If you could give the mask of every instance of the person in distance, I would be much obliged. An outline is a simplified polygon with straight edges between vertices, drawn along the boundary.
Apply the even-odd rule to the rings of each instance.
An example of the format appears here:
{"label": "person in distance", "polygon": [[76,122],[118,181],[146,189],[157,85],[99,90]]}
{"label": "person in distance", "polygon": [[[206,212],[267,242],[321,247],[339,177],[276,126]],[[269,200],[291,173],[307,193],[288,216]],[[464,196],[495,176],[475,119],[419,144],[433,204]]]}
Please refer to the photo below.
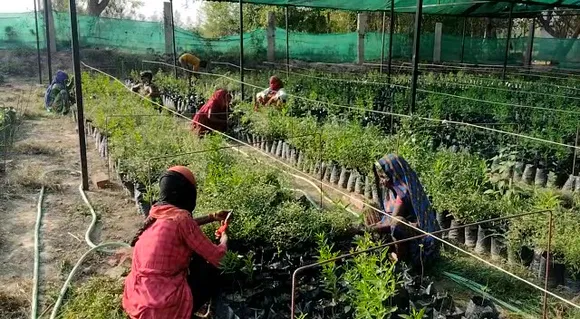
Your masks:
{"label": "person in distance", "polygon": [[189,53],[183,53],[178,60],[181,66],[188,71],[194,71],[192,72],[187,72],[187,78],[191,87],[191,82],[192,76],[197,78],[197,73],[194,72],[199,72],[201,68],[206,68],[208,63],[194,55]]}
{"label": "person in distance", "polygon": [[219,89],[213,93],[212,97],[206,102],[194,116],[192,122],[192,128],[200,137],[212,131],[225,132],[228,127],[229,106],[233,97],[226,89]]}
{"label": "person in distance", "polygon": [[69,77],[67,73],[59,70],[56,74],[53,80],[46,90],[45,95],[45,107],[47,111],[51,112],[55,112],[59,114],[66,114],[69,112],[71,104],[75,103],[74,102],[72,91],[74,83],[74,78],[69,81]]}
{"label": "person in distance", "polygon": [[284,89],[284,85],[281,79],[276,76],[272,76],[269,81],[269,86],[270,87],[256,94],[255,110],[259,109],[260,105],[265,106],[273,105],[280,106],[287,101],[287,95]]}

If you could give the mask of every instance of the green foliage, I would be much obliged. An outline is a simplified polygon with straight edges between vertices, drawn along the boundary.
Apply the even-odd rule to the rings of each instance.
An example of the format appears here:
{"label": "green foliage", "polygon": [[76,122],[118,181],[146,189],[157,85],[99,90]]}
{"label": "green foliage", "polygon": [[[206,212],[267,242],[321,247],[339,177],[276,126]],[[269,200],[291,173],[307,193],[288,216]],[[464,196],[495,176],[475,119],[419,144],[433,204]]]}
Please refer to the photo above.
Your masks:
{"label": "green foliage", "polygon": [[[389,260],[388,253],[388,249],[383,249],[372,253],[363,253],[354,257],[352,264],[348,266],[344,276],[345,280],[349,285],[349,290],[348,294],[355,311],[355,318],[364,318],[368,319],[381,318],[389,318],[390,314],[394,312],[397,308],[386,304],[386,301],[395,295],[397,286],[399,279],[394,270],[395,264]],[[355,251],[362,251],[376,246],[381,244],[372,242],[368,234],[363,237],[359,237],[356,241],[357,247]]]}
{"label": "green foliage", "polygon": [[69,319],[124,319],[128,318],[121,307],[121,303],[123,291],[123,285],[120,281],[102,277],[94,277],[87,282],[77,287],[72,288],[67,302],[62,309],[58,318]]}
{"label": "green foliage", "polygon": [[413,307],[410,314],[408,314],[400,315],[401,319],[422,319],[426,316],[425,315],[426,308],[422,308],[421,310],[418,310],[414,308]]}
{"label": "green foliage", "polygon": [[[322,265],[322,278],[324,281],[325,287],[325,291],[332,296],[332,304],[336,304],[336,300],[338,300],[340,291],[339,286],[340,275],[338,275],[336,262],[332,261]],[[317,235],[318,247],[319,251],[318,262],[326,261],[338,257],[340,252],[338,251],[333,251],[334,245],[328,242],[323,233]]]}
{"label": "green foliage", "polygon": [[[234,209],[234,220],[230,225],[230,239],[244,244],[248,248],[271,247],[280,251],[314,243],[316,234],[322,232],[339,235],[350,228],[352,222],[350,214],[338,208],[328,214],[322,214],[318,211],[301,206],[290,191],[285,190],[286,182],[279,171],[257,165],[254,161],[243,158],[233,150],[225,148],[226,143],[221,136],[213,135],[200,139],[190,132],[188,125],[173,117],[158,113],[149,103],[130,93],[119,84],[110,82],[105,76],[84,76],[83,80],[86,96],[92,97],[86,104],[86,110],[95,125],[108,133],[110,154],[115,161],[120,160],[121,170],[131,178],[145,185],[147,190],[146,199],[153,200],[158,193],[157,178],[168,167],[174,165],[188,165],[196,174],[198,185],[198,200],[197,211],[213,211],[221,209]],[[207,226],[206,232],[212,234],[212,228]]]}

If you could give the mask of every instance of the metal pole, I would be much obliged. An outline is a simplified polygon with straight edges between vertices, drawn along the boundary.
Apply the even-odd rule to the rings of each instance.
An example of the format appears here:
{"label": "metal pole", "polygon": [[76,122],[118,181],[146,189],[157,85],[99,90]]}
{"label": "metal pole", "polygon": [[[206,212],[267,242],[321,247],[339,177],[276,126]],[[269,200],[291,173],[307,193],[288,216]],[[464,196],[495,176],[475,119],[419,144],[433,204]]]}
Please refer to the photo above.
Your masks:
{"label": "metal pole", "polygon": [[52,67],[50,41],[50,28],[49,19],[48,4],[48,0],[44,0],[44,16],[45,32],[46,46],[47,54],[48,76],[48,83],[52,83]]}
{"label": "metal pole", "polygon": [[75,87],[77,110],[77,120],[79,140],[81,165],[82,183],[83,190],[88,190],[89,187],[86,149],[83,102],[82,91],[82,79],[80,59],[77,18],[76,5],[76,0],[70,0],[70,4],[71,34],[73,58],[73,65],[75,81]]}
{"label": "metal pole", "polygon": [[243,102],[244,98],[244,45],[244,35],[243,14],[243,0],[239,0],[239,7],[240,29],[240,70],[241,92],[241,99]]}
{"label": "metal pole", "polygon": [[290,61],[289,42],[289,21],[288,6],[286,6],[285,9],[285,19],[286,39],[286,65],[287,77],[289,77],[290,67],[289,63]]}
{"label": "metal pole", "polygon": [[466,26],[467,18],[465,17],[464,16],[463,23],[462,35],[461,48],[460,63],[463,63],[464,61],[465,44],[466,30]]}
{"label": "metal pole", "polygon": [[393,42],[394,26],[394,22],[395,14],[394,9],[395,7],[394,0],[391,0],[390,20],[389,31],[389,52],[388,59],[387,72],[389,80],[389,82],[391,77],[392,61],[392,54]]}
{"label": "metal pole", "polygon": [[176,79],[178,77],[177,70],[177,66],[178,60],[176,47],[175,28],[174,19],[173,0],[170,0],[171,13],[171,17],[172,37],[173,52],[174,62],[174,73]]}
{"label": "metal pole", "polygon": [[575,141],[574,155],[573,160],[572,175],[575,176],[575,171],[577,155],[578,142],[579,136],[579,132],[580,126],[577,126]]}
{"label": "metal pole", "polygon": [[507,62],[509,54],[509,49],[511,34],[513,21],[512,17],[514,5],[513,1],[510,6],[509,16],[508,29],[505,51],[503,68],[502,75],[502,80],[504,80],[505,82],[507,71]]}
{"label": "metal pole", "polygon": [[527,50],[528,51],[527,54],[528,59],[526,62],[526,64],[527,66],[531,66],[532,62],[532,57],[533,47],[535,32],[535,18],[532,18],[532,25],[530,37]]}
{"label": "metal pole", "polygon": [[37,0],[33,0],[34,2],[35,22],[36,43],[37,49],[38,72],[39,80],[39,84],[42,84],[42,71],[41,58],[40,47],[39,30],[38,23]]}
{"label": "metal pole", "polygon": [[418,68],[420,49],[421,24],[422,20],[422,10],[423,0],[417,0],[417,4],[415,16],[415,28],[413,48],[413,58],[412,62],[413,66],[412,72],[411,93],[410,112],[411,116],[413,114],[416,102],[417,85],[419,69]]}
{"label": "metal pole", "polygon": [[543,319],[548,319],[547,307],[548,295],[547,293],[548,289],[548,281],[550,269],[552,237],[553,229],[553,213],[551,210],[549,213],[549,219],[548,226],[549,224],[548,233],[548,239],[546,255],[545,276],[544,285],[543,308]]}
{"label": "metal pole", "polygon": [[386,12],[383,12],[382,23],[382,32],[381,51],[380,71],[380,74],[384,73],[383,72],[383,68],[385,52],[385,34],[386,16]]}

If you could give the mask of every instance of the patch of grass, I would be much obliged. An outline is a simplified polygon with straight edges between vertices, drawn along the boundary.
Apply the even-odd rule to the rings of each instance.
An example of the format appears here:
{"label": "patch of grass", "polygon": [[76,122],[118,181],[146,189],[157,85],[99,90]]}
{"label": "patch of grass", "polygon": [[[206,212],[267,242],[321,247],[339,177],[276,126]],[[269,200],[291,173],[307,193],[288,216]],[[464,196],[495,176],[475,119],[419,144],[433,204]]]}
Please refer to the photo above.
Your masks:
{"label": "patch of grass", "polygon": [[55,155],[58,150],[56,150],[47,145],[35,142],[22,142],[16,144],[14,148],[16,152],[27,155]]}
{"label": "patch of grass", "polygon": [[105,277],[95,277],[77,287],[72,288],[64,305],[61,309],[59,318],[66,319],[124,319],[128,318],[125,314],[121,305],[123,289],[123,283],[117,280],[113,280]]}
{"label": "patch of grass", "polygon": [[42,171],[40,167],[35,165],[24,165],[24,166],[14,170],[10,179],[12,184],[21,186],[25,188],[37,190],[41,188],[43,184]]}
{"label": "patch of grass", "polygon": [[29,306],[28,302],[26,298],[17,298],[13,296],[9,296],[0,291],[0,318],[7,319],[14,319],[25,318],[28,314],[28,310]]}
{"label": "patch of grass", "polygon": [[58,191],[62,189],[62,179],[60,174],[53,173],[45,176],[43,168],[37,165],[31,164],[26,164],[15,169],[9,179],[9,184],[26,188],[32,190],[39,190],[44,185],[48,191]]}

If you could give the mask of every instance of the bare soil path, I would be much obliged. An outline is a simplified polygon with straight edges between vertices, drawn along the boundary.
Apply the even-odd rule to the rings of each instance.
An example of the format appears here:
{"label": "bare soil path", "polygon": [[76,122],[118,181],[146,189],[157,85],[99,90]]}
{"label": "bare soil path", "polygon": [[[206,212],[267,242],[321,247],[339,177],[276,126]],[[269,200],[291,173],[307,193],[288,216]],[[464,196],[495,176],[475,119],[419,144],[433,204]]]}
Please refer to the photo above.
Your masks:
{"label": "bare soil path", "polygon": [[[6,156],[6,171],[0,174],[0,289],[0,318],[29,318],[34,256],[34,229],[37,212],[36,207],[41,186],[46,185],[46,191],[40,241],[40,295],[39,314],[51,304],[69,272],[80,256],[89,249],[84,239],[85,233],[91,221],[91,216],[79,193],[80,176],[77,172],[80,168],[76,127],[70,117],[62,117],[47,113],[42,108],[43,88],[33,85],[7,84],[0,87],[0,106],[13,106],[24,115],[15,136],[13,147]],[[106,190],[97,190],[92,183],[87,194],[99,217],[97,229],[92,239],[96,243],[107,241],[128,241],[142,222],[142,217],[137,214],[134,204],[126,195],[118,182],[113,181],[112,187]],[[95,274],[107,273],[113,266],[108,256],[94,256],[84,266],[79,280]],[[104,160],[100,158],[93,146],[92,139],[87,139],[89,175],[107,171]],[[67,169],[72,173],[51,173],[43,176],[44,172],[54,169]]]}

